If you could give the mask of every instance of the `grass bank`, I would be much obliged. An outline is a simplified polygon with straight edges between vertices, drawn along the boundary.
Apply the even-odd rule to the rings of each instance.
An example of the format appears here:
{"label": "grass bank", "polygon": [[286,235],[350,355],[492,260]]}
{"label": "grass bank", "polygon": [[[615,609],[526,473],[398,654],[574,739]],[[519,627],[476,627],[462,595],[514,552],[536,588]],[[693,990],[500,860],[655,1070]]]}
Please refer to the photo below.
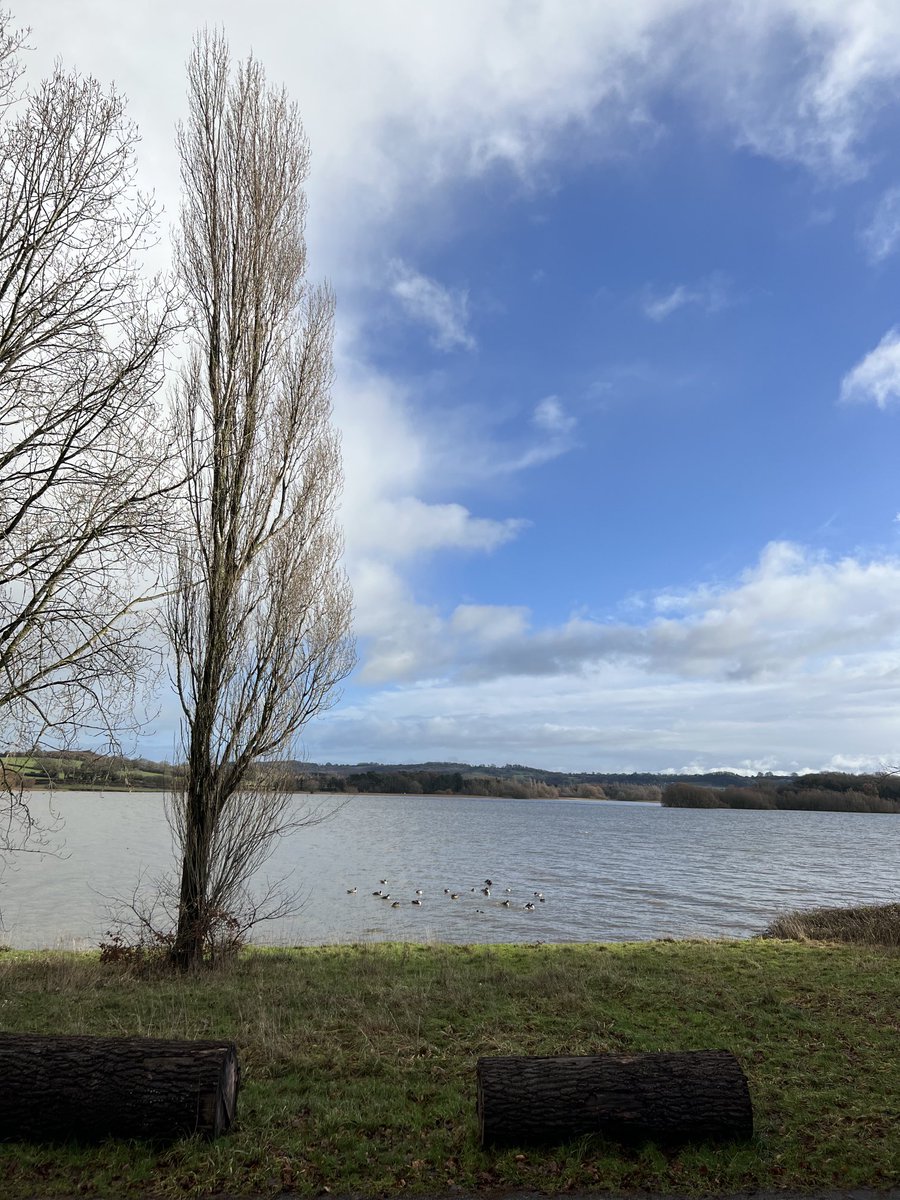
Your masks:
{"label": "grass bank", "polygon": [[[617,945],[464,947],[396,945],[251,952],[225,974],[142,980],[83,955],[7,952],[0,956],[0,1021],[4,1030],[234,1038],[245,1070],[237,1131],[212,1145],[192,1141],[157,1150],[140,1144],[110,1144],[96,1148],[0,1145],[0,1192],[6,1200],[28,1196],[156,1194],[165,1197],[292,1190],[305,1194],[443,1191],[455,1187],[479,1190],[637,1190],[694,1194],[767,1188],[888,1187],[900,1177],[900,1078],[895,1065],[900,1026],[900,961],[894,950],[753,940],[738,942],[664,942]],[[474,1062],[480,1054],[627,1051],[708,1047],[732,1048],[749,1076],[758,1133],[751,1144],[664,1152],[652,1146],[628,1151],[592,1138],[552,1150],[484,1153],[477,1146],[474,1106]]]}

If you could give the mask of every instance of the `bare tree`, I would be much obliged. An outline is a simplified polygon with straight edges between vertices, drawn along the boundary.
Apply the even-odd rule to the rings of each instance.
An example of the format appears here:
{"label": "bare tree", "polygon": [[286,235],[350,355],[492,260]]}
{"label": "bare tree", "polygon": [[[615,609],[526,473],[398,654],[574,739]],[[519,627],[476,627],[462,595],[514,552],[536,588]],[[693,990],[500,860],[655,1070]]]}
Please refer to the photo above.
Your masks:
{"label": "bare tree", "polygon": [[[126,118],[123,99],[94,80],[58,68],[34,90],[19,89],[21,34],[13,30],[8,13],[0,13],[0,749],[33,748],[42,738],[65,743],[86,730],[114,734],[131,720],[133,691],[148,660],[142,612],[155,592],[158,548],[167,528],[167,440],[159,428],[155,398],[162,381],[162,351],[170,331],[169,307],[155,280],[144,281],[140,265],[154,235],[154,203],[135,186],[134,129]],[[27,807],[7,786],[8,812],[0,815],[0,851],[20,847],[36,832]]]}
{"label": "bare tree", "polygon": [[299,819],[276,773],[253,765],[287,755],[305,724],[335,700],[335,686],[353,667],[350,589],[340,565],[342,541],[333,513],[341,482],[339,442],[330,422],[334,299],[328,289],[305,283],[304,193],[309,151],[297,110],[283,92],[268,88],[262,68],[253,58],[233,69],[227,45],[219,34],[200,35],[189,63],[189,119],[178,135],[184,197],[176,263],[188,301],[193,346],[177,394],[178,446],[189,483],[190,534],[181,541],[167,615],[180,706],[187,778],[171,798],[170,815],[182,854],[175,960],[181,967],[198,963],[213,923],[247,903],[246,884],[279,833]]}

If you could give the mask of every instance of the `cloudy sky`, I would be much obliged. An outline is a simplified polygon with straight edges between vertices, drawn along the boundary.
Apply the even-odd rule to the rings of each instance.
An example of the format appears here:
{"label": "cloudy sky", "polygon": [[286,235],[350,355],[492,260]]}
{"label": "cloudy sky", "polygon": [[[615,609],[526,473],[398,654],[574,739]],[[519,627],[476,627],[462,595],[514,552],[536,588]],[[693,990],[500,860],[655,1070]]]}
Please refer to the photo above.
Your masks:
{"label": "cloudy sky", "polygon": [[[78,0],[19,0],[14,15],[32,28],[30,70],[39,76],[55,58],[121,87],[141,131],[140,172],[174,218],[179,200],[172,128],[184,111],[184,64],[196,28],[221,21],[238,56],[252,49],[299,103],[313,149],[308,235],[312,274],[331,279],[338,296],[336,416],[344,437],[347,562],[355,590],[360,663],[335,710],[308,730],[307,754],[320,761],[449,759],[592,770],[864,768],[900,764],[900,6],[889,0],[401,0]],[[174,752],[173,711],[167,700],[144,749],[160,757]]]}

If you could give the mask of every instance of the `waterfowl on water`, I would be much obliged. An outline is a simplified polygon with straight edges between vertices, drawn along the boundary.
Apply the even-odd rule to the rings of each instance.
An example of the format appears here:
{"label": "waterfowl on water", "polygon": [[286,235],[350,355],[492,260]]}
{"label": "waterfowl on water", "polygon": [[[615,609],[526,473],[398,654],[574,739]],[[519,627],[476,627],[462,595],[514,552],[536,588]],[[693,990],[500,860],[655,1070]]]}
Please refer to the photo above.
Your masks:
{"label": "waterfowl on water", "polygon": [[460,893],[450,893],[450,898],[453,900],[458,900],[460,897]]}
{"label": "waterfowl on water", "polygon": [[446,895],[450,895],[450,889],[448,888],[444,888],[442,892]]}
{"label": "waterfowl on water", "polygon": [[424,893],[422,889],[416,889],[415,891],[415,895],[419,897],[421,897]]}
{"label": "waterfowl on water", "polygon": [[413,899],[411,902],[412,905],[417,906],[421,906],[422,902],[420,899]]}
{"label": "waterfowl on water", "polygon": [[382,893],[380,897],[386,900],[391,899],[391,897],[389,893]]}
{"label": "waterfowl on water", "polygon": [[350,889],[347,889],[347,894],[356,894],[358,890],[357,887],[354,887]]}
{"label": "waterfowl on water", "polygon": [[386,880],[388,879],[380,879],[379,881],[382,886],[386,885],[388,881]]}
{"label": "waterfowl on water", "polygon": [[485,882],[485,886],[489,887],[493,886],[492,881],[491,879],[485,879],[484,884]]}
{"label": "waterfowl on water", "polygon": [[545,897],[542,895],[540,895],[539,899],[541,903],[545,902]]}
{"label": "waterfowl on water", "polygon": [[533,902],[527,902],[524,906],[525,910],[532,911],[536,908]]}
{"label": "waterfowl on water", "polygon": [[511,893],[512,891],[513,890],[509,887],[508,887],[504,889],[507,894]]}
{"label": "waterfowl on water", "polygon": [[372,895],[376,897],[383,897],[383,892],[379,889],[375,891],[373,891]]}
{"label": "waterfowl on water", "polygon": [[490,887],[484,887],[483,889],[482,887],[482,892],[486,897],[490,897],[491,893]]}
{"label": "waterfowl on water", "polygon": [[506,899],[502,901],[502,906],[507,907],[507,908],[511,907],[511,901],[508,899]]}
{"label": "waterfowl on water", "polygon": [[390,906],[393,908],[398,908],[401,906],[399,901],[393,901],[392,905]]}

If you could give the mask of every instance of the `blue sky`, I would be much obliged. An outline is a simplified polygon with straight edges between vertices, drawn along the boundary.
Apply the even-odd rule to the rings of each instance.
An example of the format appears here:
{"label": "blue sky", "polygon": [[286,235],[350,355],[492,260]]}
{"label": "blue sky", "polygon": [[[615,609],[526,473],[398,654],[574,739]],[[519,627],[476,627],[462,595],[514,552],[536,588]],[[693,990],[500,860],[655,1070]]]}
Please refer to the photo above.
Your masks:
{"label": "blue sky", "polygon": [[[900,428],[900,8],[891,0],[761,0],[752,6],[682,0],[453,0],[145,4],[25,2],[15,12],[31,28],[36,75],[55,57],[121,86],[141,129],[140,170],[173,217],[178,205],[172,125],[183,113],[183,66],[195,28],[221,20],[237,55],[251,47],[299,102],[313,149],[308,233],[312,274],[331,278],[339,299],[335,412],[345,442],[347,567],[355,588],[360,664],[332,713],[308,729],[307,754],[322,761],[449,759],[592,770],[879,768],[900,763]],[[143,748],[160,758],[174,750],[174,709],[165,694]]]}

